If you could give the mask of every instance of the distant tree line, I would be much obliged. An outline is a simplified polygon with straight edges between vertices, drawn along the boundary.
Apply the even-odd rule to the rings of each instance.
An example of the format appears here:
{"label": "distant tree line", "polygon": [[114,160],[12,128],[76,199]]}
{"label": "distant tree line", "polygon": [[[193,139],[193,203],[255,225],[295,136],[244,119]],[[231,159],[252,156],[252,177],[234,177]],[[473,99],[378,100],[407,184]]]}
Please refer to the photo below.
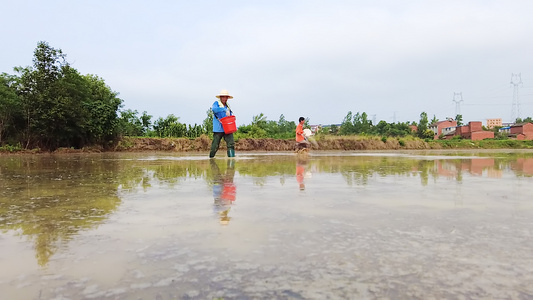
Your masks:
{"label": "distant tree line", "polygon": [[33,65],[28,67],[14,67],[15,75],[4,73],[0,74],[0,146],[13,145],[27,149],[39,148],[53,150],[62,147],[72,147],[77,148],[96,145],[107,147],[111,145],[123,136],[184,137],[194,138],[206,133],[206,128],[198,125],[193,126],[180,123],[177,117],[170,115],[165,119],[159,118],[152,126],[151,117],[145,112],[139,117],[137,111],[127,110],[120,110],[123,106],[123,100],[118,98],[118,94],[105,84],[103,79],[95,75],[82,75],[68,63],[62,50],[51,47],[45,42],[39,42],[34,52]]}
{"label": "distant tree line", "polygon": [[[38,148],[53,150],[62,147],[71,147],[78,148],[97,145],[104,147],[110,147],[123,136],[170,138],[196,138],[203,135],[212,136],[213,113],[209,108],[201,125],[189,125],[179,122],[179,117],[172,114],[152,122],[152,116],[145,111],[140,115],[137,110],[123,109],[123,100],[118,98],[118,94],[105,84],[103,79],[95,75],[82,75],[66,61],[66,55],[59,49],[54,49],[45,42],[39,42],[34,52],[33,65],[28,67],[14,67],[15,75],[4,73],[0,74],[0,146],[13,145],[27,149]],[[426,112],[421,112],[419,122],[406,122],[388,123],[383,120],[374,125],[365,112],[353,114],[350,110],[341,124],[324,125],[316,134],[321,135],[373,135],[385,137],[395,137],[414,136],[425,139],[434,137],[434,133],[428,128],[439,119],[435,117],[430,121]],[[240,125],[234,138],[265,138],[290,139],[295,137],[296,121],[287,121],[283,113],[277,121],[268,120],[264,113],[254,116],[250,125]],[[517,123],[533,121],[530,117],[525,119],[517,119]],[[455,116],[459,126],[462,125],[462,115]],[[309,118],[305,125],[309,127]]]}

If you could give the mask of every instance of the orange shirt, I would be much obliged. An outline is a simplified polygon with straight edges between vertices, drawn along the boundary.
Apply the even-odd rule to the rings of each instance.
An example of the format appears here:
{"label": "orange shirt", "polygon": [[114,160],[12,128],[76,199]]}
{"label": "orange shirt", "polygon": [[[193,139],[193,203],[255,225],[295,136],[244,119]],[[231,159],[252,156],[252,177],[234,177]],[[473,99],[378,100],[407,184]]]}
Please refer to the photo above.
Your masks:
{"label": "orange shirt", "polygon": [[298,124],[296,130],[296,142],[301,142],[305,140],[303,133],[303,126],[300,124]]}

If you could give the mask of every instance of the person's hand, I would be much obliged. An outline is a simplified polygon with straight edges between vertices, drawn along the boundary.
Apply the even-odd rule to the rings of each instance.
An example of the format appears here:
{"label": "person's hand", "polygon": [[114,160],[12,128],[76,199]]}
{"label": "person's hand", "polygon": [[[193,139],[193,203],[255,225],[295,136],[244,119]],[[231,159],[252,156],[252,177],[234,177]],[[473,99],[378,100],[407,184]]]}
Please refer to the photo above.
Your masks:
{"label": "person's hand", "polygon": [[228,108],[226,111],[226,116],[230,116],[230,112]]}

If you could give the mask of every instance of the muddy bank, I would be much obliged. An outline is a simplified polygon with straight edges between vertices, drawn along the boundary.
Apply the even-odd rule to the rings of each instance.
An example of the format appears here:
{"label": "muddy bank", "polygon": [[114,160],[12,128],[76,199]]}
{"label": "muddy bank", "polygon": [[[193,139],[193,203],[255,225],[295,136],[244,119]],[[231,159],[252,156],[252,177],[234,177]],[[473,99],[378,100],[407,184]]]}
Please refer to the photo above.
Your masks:
{"label": "muddy bank", "polygon": [[[428,143],[424,141],[416,139],[402,139],[390,138],[383,140],[376,138],[366,137],[362,138],[354,137],[325,137],[317,140],[311,144],[311,149],[316,150],[385,150],[408,149],[441,149],[442,147],[436,143]],[[211,144],[211,140],[206,135],[192,140],[184,138],[124,138],[114,147],[113,151],[175,151],[179,152],[198,151],[209,151]],[[294,140],[288,140],[267,138],[265,139],[240,139],[236,141],[235,147],[237,151],[293,151],[297,148]],[[221,141],[220,148],[222,150],[226,148],[225,142]]]}
{"label": "muddy bank", "polygon": [[[453,149],[526,149],[533,150],[533,141],[501,140],[483,140],[479,141],[463,140],[431,140],[427,141],[412,137],[394,138],[386,138],[371,136],[322,136],[314,140],[310,145],[310,149],[320,151],[329,151],[342,150],[346,151],[363,150],[410,150]],[[109,148],[104,148],[100,146],[84,147],[83,149],[65,148],[56,149],[53,153],[106,152],[132,152],[155,151],[182,152],[198,152],[209,151],[212,141],[207,135],[195,139],[181,138],[159,138],[125,137]],[[235,141],[237,151],[296,151],[296,144],[294,140],[274,139],[270,138],[258,139],[243,138]],[[0,148],[0,154],[34,154],[51,152],[40,149],[25,150],[19,149],[12,151]],[[221,150],[226,150],[226,145],[223,140],[220,145]]]}

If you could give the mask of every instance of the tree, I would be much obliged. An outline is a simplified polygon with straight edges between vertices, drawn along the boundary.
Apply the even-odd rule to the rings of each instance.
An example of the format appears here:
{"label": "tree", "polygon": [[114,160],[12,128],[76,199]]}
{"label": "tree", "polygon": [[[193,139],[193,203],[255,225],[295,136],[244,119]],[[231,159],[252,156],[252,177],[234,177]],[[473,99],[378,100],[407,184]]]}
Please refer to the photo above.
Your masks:
{"label": "tree", "polygon": [[428,119],[427,114],[426,112],[422,112],[420,115],[420,121],[418,125],[417,133],[418,137],[425,139],[426,138],[432,138],[434,134],[433,131],[429,130],[428,125]]}
{"label": "tree", "polygon": [[163,138],[176,137],[187,137],[188,135],[187,125],[179,122],[179,118],[171,114],[164,119],[160,117],[159,119],[154,122],[154,130],[158,136]]}
{"label": "tree", "polygon": [[434,115],[430,123],[431,125],[435,124],[439,121],[438,117],[437,119],[435,115]]}
{"label": "tree", "polygon": [[[329,134],[330,133],[333,135],[337,135],[339,131],[339,129],[337,125],[333,124],[332,123],[329,130]],[[328,127],[323,127],[326,128]]]}
{"label": "tree", "polygon": [[462,126],[463,124],[463,116],[461,114],[457,114],[455,118],[456,122],[457,122],[457,126]]}
{"label": "tree", "polygon": [[21,139],[26,148],[36,146],[51,150],[61,147],[81,147],[87,144],[99,143],[105,145],[116,137],[116,127],[118,123],[117,111],[122,102],[112,90],[99,77],[91,75],[83,76],[66,62],[66,55],[59,49],[55,49],[44,42],[39,42],[34,52],[33,66],[24,68],[18,67],[14,69],[19,75],[16,86],[23,123],[17,125],[18,132],[23,132]]}
{"label": "tree", "polygon": [[135,110],[128,109],[120,112],[121,115],[119,122],[119,133],[124,136],[143,136],[143,124],[141,120],[137,116],[138,112]]}
{"label": "tree", "polygon": [[4,143],[6,136],[10,136],[9,135],[10,130],[13,135],[16,130],[16,122],[17,118],[20,118],[21,114],[20,100],[17,94],[17,91],[15,87],[16,81],[16,77],[9,75],[3,72],[0,76],[0,146]]}
{"label": "tree", "polygon": [[530,117],[528,117],[524,119],[518,118],[517,119],[516,117],[515,124],[524,123],[533,123],[533,119]]}
{"label": "tree", "polygon": [[73,136],[79,137],[79,126],[84,116],[81,103],[85,95],[83,83],[76,71],[70,68],[62,51],[51,47],[46,42],[39,42],[34,52],[33,67],[21,68],[15,68],[21,73],[20,86],[20,91],[26,126],[25,131],[25,146],[37,145],[52,149],[72,143]]}
{"label": "tree", "polygon": [[141,121],[143,129],[143,133],[145,134],[150,130],[151,124],[151,118],[153,117],[152,115],[148,115],[146,111],[143,111],[143,113],[141,117]]}
{"label": "tree", "polygon": [[118,93],[113,91],[110,87],[106,85],[103,79],[95,75],[84,75],[83,78],[88,91],[88,95],[84,101],[84,108],[86,112],[85,125],[86,132],[85,132],[88,143],[93,144],[100,144],[105,145],[117,138],[118,134],[123,132],[121,126],[122,124],[117,112],[122,105],[122,100],[118,97]]}
{"label": "tree", "polygon": [[252,124],[254,127],[254,125],[264,129],[264,128],[267,123],[267,117],[262,113],[258,114],[260,115],[253,116]]}
{"label": "tree", "polygon": [[282,114],[281,114],[277,123],[277,134],[273,137],[278,138],[291,138],[293,137],[295,133],[296,125],[294,121],[290,122],[286,120],[284,115]]}
{"label": "tree", "polygon": [[203,120],[203,127],[206,133],[211,136],[213,131],[213,121],[214,115],[212,110],[211,108],[206,111],[206,113],[207,117]]}
{"label": "tree", "polygon": [[352,113],[353,112],[349,111],[343,120],[343,121],[341,124],[339,132],[340,135],[347,135],[354,134],[355,132],[354,123],[353,125],[352,118]]}
{"label": "tree", "polygon": [[371,130],[372,124],[370,120],[368,120],[368,115],[364,111],[361,115],[358,111],[355,116],[353,118],[353,123],[354,133],[359,134],[364,133],[368,134]]}
{"label": "tree", "polygon": [[387,121],[381,120],[375,127],[374,129],[376,134],[378,135],[385,136],[389,136],[390,131],[391,129],[391,125],[386,122]]}

